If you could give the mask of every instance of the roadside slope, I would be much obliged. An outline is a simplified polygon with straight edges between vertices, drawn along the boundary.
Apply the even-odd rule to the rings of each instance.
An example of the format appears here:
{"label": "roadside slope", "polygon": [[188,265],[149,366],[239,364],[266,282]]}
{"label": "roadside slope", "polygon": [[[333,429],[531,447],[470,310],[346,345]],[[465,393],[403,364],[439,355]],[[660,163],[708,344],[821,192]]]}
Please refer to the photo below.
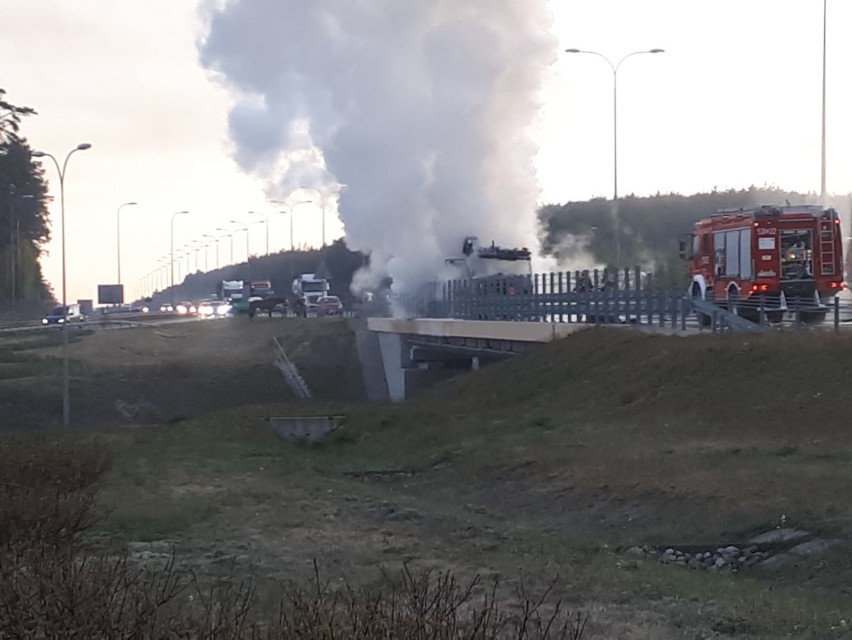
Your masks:
{"label": "roadside slope", "polygon": [[[233,318],[74,334],[69,349],[71,380],[72,420],[75,426],[119,426],[123,424],[151,424],[203,414],[210,411],[253,404],[292,401],[292,395],[273,363],[276,354],[272,338],[279,337],[319,401],[338,398],[355,403],[365,398],[353,333],[343,319],[249,319]],[[58,330],[35,341],[15,341],[11,339],[0,350],[6,373],[0,381],[0,396],[10,400],[2,426],[9,428],[40,428],[56,422],[61,414],[61,350]],[[26,370],[19,365],[26,361]]]}
{"label": "roadside slope", "polygon": [[[848,391],[852,375],[852,337],[828,335],[746,337],[706,335],[688,339],[601,329],[580,333],[471,374],[442,383],[376,421],[370,417],[352,424],[349,437],[358,442],[351,453],[364,468],[418,468],[438,458],[453,467],[455,499],[485,503],[498,512],[562,534],[619,544],[741,541],[751,533],[784,521],[852,538],[852,508],[840,497],[852,491],[852,430],[848,426]],[[441,494],[445,476],[423,474],[422,495]]]}
{"label": "roadside slope", "polygon": [[[345,426],[321,444],[291,443],[276,437],[263,421],[287,405],[244,407],[153,429],[118,432],[109,436],[121,454],[106,497],[113,530],[133,540],[173,541],[205,571],[221,560],[277,581],[310,574],[316,557],[331,574],[369,583],[380,570],[404,562],[486,575],[529,576],[529,584],[543,585],[555,573],[574,604],[593,612],[594,637],[715,637],[714,633],[749,633],[751,637],[844,637],[837,624],[849,618],[851,507],[845,497],[852,489],[852,451],[846,426],[843,390],[850,346],[845,336],[771,336],[759,339],[709,335],[690,339],[650,336],[622,330],[592,330],[446,382],[401,405],[300,406],[303,412],[346,414]],[[802,528],[821,538],[842,541],[835,549],[785,565],[732,572],[691,571],[612,552],[633,545],[690,545],[711,550],[783,526]],[[828,382],[812,374],[822,363],[829,373]]]}

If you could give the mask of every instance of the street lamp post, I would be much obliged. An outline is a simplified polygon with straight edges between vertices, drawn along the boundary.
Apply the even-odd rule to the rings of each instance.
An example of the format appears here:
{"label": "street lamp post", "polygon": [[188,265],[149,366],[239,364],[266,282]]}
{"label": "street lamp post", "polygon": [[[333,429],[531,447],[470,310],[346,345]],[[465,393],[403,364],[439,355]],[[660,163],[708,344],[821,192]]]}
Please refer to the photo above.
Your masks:
{"label": "street lamp post", "polygon": [[19,293],[17,285],[19,277],[21,257],[20,254],[20,215],[15,205],[17,200],[33,200],[34,196],[30,194],[22,195],[17,195],[15,191],[15,184],[10,184],[10,232],[9,245],[10,253],[10,289],[12,301],[12,308],[13,318],[17,321],[17,301]]}
{"label": "street lamp post", "polygon": [[[204,244],[198,240],[194,240],[189,244],[194,248],[195,254],[195,266],[196,272],[201,270],[199,262],[199,252],[204,248]],[[204,272],[208,269],[205,263]],[[206,254],[205,256],[205,262],[206,264]]]}
{"label": "street lamp post", "polygon": [[197,240],[192,243],[197,247],[196,252],[196,262],[197,260],[197,252],[203,249],[204,257],[204,272],[208,272],[208,251],[207,251],[209,244],[202,241]]}
{"label": "street lamp post", "polygon": [[263,213],[251,211],[247,212],[250,215],[262,216],[264,219],[263,223],[264,223],[266,227],[265,244],[265,255],[269,256],[269,216]]}
{"label": "street lamp post", "polygon": [[[248,268],[250,257],[250,237],[249,226],[247,223],[245,227],[241,227],[235,230],[234,229],[234,233],[241,231],[246,231],[246,244],[247,254],[246,263]],[[235,224],[240,225],[245,224],[241,222],[236,220],[231,220],[229,224]]]}
{"label": "street lamp post", "polygon": [[68,320],[67,292],[66,255],[65,228],[65,212],[64,185],[65,175],[69,159],[75,152],[90,149],[91,143],[80,143],[66,155],[61,170],[57,159],[51,154],[40,151],[33,151],[32,156],[37,158],[48,157],[52,160],[58,172],[60,184],[61,240],[62,272],[63,338],[63,347],[62,351],[63,361],[62,391],[63,399],[63,425],[67,427],[70,423],[70,398],[68,360],[68,334],[67,330]]}
{"label": "street lamp post", "polygon": [[620,268],[620,239],[618,217],[618,158],[617,153],[618,149],[617,138],[618,127],[617,110],[617,73],[624,61],[633,56],[641,54],[652,54],[663,53],[664,49],[657,48],[633,52],[624,56],[615,64],[606,56],[598,52],[571,48],[564,50],[568,53],[575,53],[595,55],[607,62],[613,72],[613,198],[614,234],[616,246],[616,268]]}
{"label": "street lamp post", "polygon": [[322,222],[321,226],[322,230],[321,236],[322,240],[322,244],[321,246],[323,249],[326,245],[326,212],[324,203],[320,204],[321,210]]}
{"label": "street lamp post", "polygon": [[230,230],[223,228],[219,228],[215,229],[218,231],[224,232],[225,236],[229,237],[230,241],[230,264],[233,265],[234,263],[234,249],[233,238],[234,234]]}
{"label": "street lamp post", "polygon": [[218,269],[220,265],[219,262],[219,237],[208,234],[204,234],[203,237],[209,239],[207,245],[205,245],[205,263],[207,259],[206,254],[206,248],[210,242],[215,242],[216,260],[216,269]]}
{"label": "street lamp post", "polygon": [[293,220],[295,213],[296,208],[300,205],[313,203],[313,200],[305,200],[296,202],[291,208],[291,225],[290,229],[291,239],[291,251],[294,250]]}
{"label": "street lamp post", "polygon": [[826,53],[827,31],[827,0],[824,0],[823,14],[823,49],[822,72],[822,103],[821,126],[821,188],[820,193],[823,206],[826,206]]}
{"label": "street lamp post", "polygon": [[[186,260],[186,272],[187,276],[193,272],[192,268],[190,266],[193,253],[194,249],[193,245],[190,243],[180,248],[183,256]],[[195,269],[197,269],[197,256],[195,262]]]}
{"label": "street lamp post", "polygon": [[159,292],[164,291],[166,287],[170,265],[170,256],[163,256],[158,262],[158,288]]}
{"label": "street lamp post", "polygon": [[[283,210],[285,211],[279,211],[273,212],[272,216],[273,215],[289,215],[290,217],[290,236],[291,252],[292,250],[292,216],[290,211]],[[267,224],[267,231],[269,227]]]}
{"label": "street lamp post", "polygon": [[120,226],[120,214],[123,207],[136,205],[136,202],[126,202],[118,207],[116,216],[117,250],[117,284],[121,285],[122,281],[121,276],[121,249]]}
{"label": "street lamp post", "polygon": [[171,299],[173,308],[176,302],[175,297],[174,262],[175,258],[174,245],[174,224],[175,218],[179,215],[188,214],[188,211],[180,211],[173,214],[171,218],[170,237],[170,277]]}
{"label": "street lamp post", "polygon": [[[321,217],[322,241],[322,247],[325,247],[326,241],[326,224],[325,217],[326,219],[325,206],[325,198],[323,193],[320,189],[313,187],[298,187],[301,189],[315,191],[320,196],[321,200],[315,203],[321,208],[322,219]],[[306,202],[313,202],[312,199]]]}

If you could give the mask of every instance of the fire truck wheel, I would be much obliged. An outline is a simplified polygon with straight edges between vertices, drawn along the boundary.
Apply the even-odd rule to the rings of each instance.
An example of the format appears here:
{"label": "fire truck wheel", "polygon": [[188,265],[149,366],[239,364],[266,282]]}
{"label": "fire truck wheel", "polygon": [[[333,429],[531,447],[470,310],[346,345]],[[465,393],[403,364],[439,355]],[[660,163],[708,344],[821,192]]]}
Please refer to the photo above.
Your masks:
{"label": "fire truck wheel", "polygon": [[[712,322],[712,316],[702,313],[696,309],[695,312],[696,318],[700,326],[705,327],[711,326]],[[704,300],[700,290],[697,285],[694,284],[692,294],[693,299],[697,302],[703,302]]]}

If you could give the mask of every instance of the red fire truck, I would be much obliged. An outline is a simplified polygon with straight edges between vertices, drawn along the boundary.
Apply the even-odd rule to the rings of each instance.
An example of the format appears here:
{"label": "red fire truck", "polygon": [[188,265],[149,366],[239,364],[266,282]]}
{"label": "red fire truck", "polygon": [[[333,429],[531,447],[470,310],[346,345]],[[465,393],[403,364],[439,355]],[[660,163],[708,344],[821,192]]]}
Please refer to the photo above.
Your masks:
{"label": "red fire truck", "polygon": [[693,298],[712,302],[742,316],[757,318],[760,309],[764,310],[769,321],[779,321],[785,311],[799,309],[808,314],[810,319],[824,319],[828,303],[843,287],[842,237],[839,217],[836,210],[815,205],[786,206],[725,210],[695,223],[693,233],[681,239],[680,256],[688,260],[691,280],[690,291]]}

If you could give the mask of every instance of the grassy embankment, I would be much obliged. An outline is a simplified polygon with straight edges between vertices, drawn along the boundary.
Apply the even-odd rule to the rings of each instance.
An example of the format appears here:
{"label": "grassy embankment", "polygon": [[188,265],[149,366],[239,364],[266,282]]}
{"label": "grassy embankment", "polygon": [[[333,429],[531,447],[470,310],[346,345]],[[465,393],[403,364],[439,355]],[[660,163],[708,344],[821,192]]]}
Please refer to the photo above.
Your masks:
{"label": "grassy embankment", "polygon": [[[852,529],[850,446],[845,390],[852,373],[852,341],[844,336],[707,336],[685,339],[600,330],[582,333],[474,374],[452,380],[401,406],[259,404],[217,412],[162,426],[99,435],[117,457],[100,498],[110,513],[103,530],[152,552],[174,544],[182,558],[202,572],[252,574],[269,581],[306,578],[316,557],[327,574],[362,583],[377,579],[379,568],[403,562],[513,577],[525,573],[532,584],[542,585],[555,574],[570,602],[592,613],[592,637],[646,637],[694,637],[702,630],[751,633],[756,637],[843,637],[842,620],[851,620],[848,586],[852,564],[843,550],[790,565],[731,574],[684,570],[629,558],[612,551],[631,544],[738,544],[750,535],[781,525],[802,527],[828,537],[847,539]],[[347,413],[345,428],[315,447],[288,443],[271,434],[263,420],[267,416],[306,413]]]}

